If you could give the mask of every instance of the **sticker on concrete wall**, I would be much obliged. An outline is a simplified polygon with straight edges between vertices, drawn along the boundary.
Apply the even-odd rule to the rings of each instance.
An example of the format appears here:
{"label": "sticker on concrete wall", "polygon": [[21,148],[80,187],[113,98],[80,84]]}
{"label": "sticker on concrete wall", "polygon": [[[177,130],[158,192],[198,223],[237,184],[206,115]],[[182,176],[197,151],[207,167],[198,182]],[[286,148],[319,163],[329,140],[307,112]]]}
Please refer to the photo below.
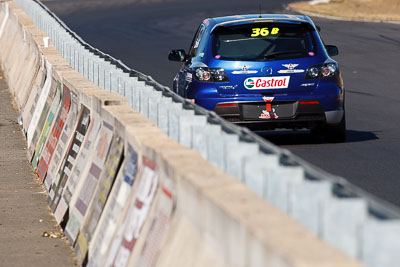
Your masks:
{"label": "sticker on concrete wall", "polygon": [[8,3],[5,3],[5,15],[2,22],[0,29],[0,38],[2,37],[6,24],[8,20],[9,14],[9,7]]}
{"label": "sticker on concrete wall", "polygon": [[32,138],[31,144],[28,148],[28,155],[32,158],[36,148],[39,141],[39,139],[43,129],[49,113],[53,102],[56,95],[57,87],[57,81],[55,81],[52,77],[51,82],[50,91],[44,105],[42,112],[39,117],[39,121],[38,122]]}
{"label": "sticker on concrete wall", "polygon": [[49,164],[52,159],[52,157],[57,145],[67,119],[71,105],[71,93],[68,87],[67,88],[64,84],[61,103],[61,107],[57,115],[56,119],[46,143],[40,158],[36,172],[41,180],[43,182],[48,170]]}
{"label": "sticker on concrete wall", "polygon": [[72,199],[69,208],[69,218],[65,230],[65,234],[71,243],[74,244],[78,234],[84,221],[97,184],[104,166],[103,166],[110,147],[111,141],[113,134],[113,127],[107,123],[103,121],[94,146],[97,150],[93,151],[94,156],[90,166],[89,171],[87,176],[82,178],[80,184],[75,193],[77,197]]}
{"label": "sticker on concrete wall", "polygon": [[106,266],[127,266],[130,257],[136,242],[139,237],[143,225],[147,216],[157,188],[159,175],[155,163],[144,156],[142,160],[143,163],[141,172],[137,187],[135,190],[133,195],[130,200],[121,224],[118,229],[109,250],[106,262]]}
{"label": "sticker on concrete wall", "polygon": [[155,211],[155,215],[153,220],[139,259],[139,263],[136,265],[143,267],[149,267],[154,266],[159,255],[162,247],[164,243],[170,227],[170,221],[173,214],[174,208],[174,203],[173,184],[170,179],[166,178],[161,186],[159,190],[161,191],[157,200]]}
{"label": "sticker on concrete wall", "polygon": [[88,244],[91,240],[109,195],[115,180],[116,176],[119,171],[123,156],[124,143],[121,137],[114,137],[111,143],[108,155],[104,165],[105,165],[98,181],[98,185],[93,195],[92,201],[87,211],[87,214],[81,230],[78,237],[75,249],[75,253],[79,263],[82,264],[87,252]]}
{"label": "sticker on concrete wall", "polygon": [[34,100],[30,101],[29,100],[34,98],[37,93],[36,89],[39,87],[35,86],[35,82],[39,75],[43,73],[40,68],[40,62],[41,58],[37,56],[34,56],[35,61],[33,67],[34,71],[31,77],[31,80],[29,80],[24,88],[26,88],[24,97],[22,105],[20,109],[20,116],[19,121],[21,122],[22,120],[22,129],[25,134],[27,130],[27,126],[29,126],[29,122],[24,121],[28,115],[30,119],[31,114],[24,114],[29,112],[24,111],[30,111],[31,106]]}
{"label": "sticker on concrete wall", "polygon": [[124,206],[127,201],[132,189],[138,170],[138,154],[131,145],[127,142],[124,162],[122,166],[122,170],[118,174],[109,196],[94,233],[90,243],[89,242],[88,261],[88,267],[102,266],[102,265],[105,260],[109,245],[111,242],[123,210]]}
{"label": "sticker on concrete wall", "polygon": [[34,170],[36,170],[38,165],[39,160],[41,156],[43,150],[45,146],[45,143],[49,136],[51,127],[53,126],[53,122],[56,114],[57,114],[62,110],[60,101],[61,99],[61,84],[58,80],[55,84],[57,83],[55,96],[46,121],[43,127],[43,129],[37,145],[35,151],[32,161],[32,166]]}
{"label": "sticker on concrete wall", "polygon": [[27,133],[27,142],[29,148],[30,146],[38,123],[47,99],[50,92],[51,86],[52,77],[51,74],[52,70],[52,66],[47,60],[46,62],[46,68],[47,72],[44,84],[43,85],[41,93],[38,100],[37,101],[36,105]]}
{"label": "sticker on concrete wall", "polygon": [[[22,120],[23,124],[23,131],[26,135],[29,128],[30,122],[31,124],[32,117],[35,111],[38,99],[39,99],[41,91],[41,89],[40,85],[42,80],[45,79],[46,75],[46,70],[40,66],[39,67],[38,72],[35,78],[32,82],[32,85],[28,90],[30,89],[30,93],[29,93],[27,98],[26,103],[23,108]],[[43,63],[43,58],[39,58],[42,60],[38,63]]]}
{"label": "sticker on concrete wall", "polygon": [[80,118],[75,132],[73,137],[68,147],[68,151],[65,155],[61,165],[62,166],[56,176],[51,187],[49,195],[50,201],[50,208],[54,211],[58,203],[63,189],[67,181],[70,174],[70,171],[75,161],[76,156],[80,149],[83,140],[85,136],[90,123],[90,110],[82,105],[81,110]]}
{"label": "sticker on concrete wall", "polygon": [[99,132],[101,124],[101,120],[98,114],[94,113],[91,118],[91,122],[80,150],[76,158],[76,163],[71,170],[71,174],[67,182],[63,191],[59,202],[54,213],[57,222],[60,223],[63,219],[68,209],[72,196],[75,192],[80,178],[86,176],[88,171],[88,166],[90,166],[91,153],[95,148],[93,145]]}
{"label": "sticker on concrete wall", "polygon": [[[39,62],[39,58],[37,54],[32,51],[26,50],[25,51],[25,55],[27,62],[25,66],[25,69],[30,71],[23,71],[23,79],[19,79],[19,81],[20,85],[18,86],[20,89],[17,93],[15,98],[20,108],[20,110],[22,110],[26,103],[28,97],[31,92],[29,91],[32,87],[33,82],[36,77],[38,72]],[[26,33],[26,29],[24,29],[23,32]],[[60,81],[60,78],[55,78]]]}
{"label": "sticker on concrete wall", "polygon": [[78,121],[78,104],[77,97],[71,90],[71,102],[70,111],[67,118],[64,128],[60,135],[58,143],[54,151],[52,159],[49,163],[48,169],[47,173],[45,177],[44,184],[47,192],[49,192],[52,184],[58,172],[61,167],[63,157],[67,153],[68,145],[71,141],[73,137],[73,131],[76,129]]}

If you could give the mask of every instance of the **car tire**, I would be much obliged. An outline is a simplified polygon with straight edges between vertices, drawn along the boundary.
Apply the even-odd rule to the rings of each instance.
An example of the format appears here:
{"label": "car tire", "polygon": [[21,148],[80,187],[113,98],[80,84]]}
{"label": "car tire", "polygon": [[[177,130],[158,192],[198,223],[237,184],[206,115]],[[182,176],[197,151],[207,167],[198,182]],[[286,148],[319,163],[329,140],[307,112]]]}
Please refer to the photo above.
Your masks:
{"label": "car tire", "polygon": [[345,113],[344,113],[340,122],[340,123],[332,125],[327,124],[318,126],[312,129],[311,130],[311,134],[317,136],[315,135],[320,135],[324,137],[326,142],[333,143],[341,143],[346,141],[346,122]]}

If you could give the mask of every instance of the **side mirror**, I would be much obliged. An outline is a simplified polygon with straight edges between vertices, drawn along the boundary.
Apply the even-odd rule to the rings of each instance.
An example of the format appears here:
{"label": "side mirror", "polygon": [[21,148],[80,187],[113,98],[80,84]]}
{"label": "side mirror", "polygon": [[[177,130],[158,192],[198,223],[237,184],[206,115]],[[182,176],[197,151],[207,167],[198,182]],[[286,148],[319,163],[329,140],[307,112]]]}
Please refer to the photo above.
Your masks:
{"label": "side mirror", "polygon": [[332,56],[337,56],[339,53],[338,47],[333,45],[326,45],[325,47],[329,56],[334,57]]}
{"label": "side mirror", "polygon": [[321,32],[321,27],[317,25],[316,24],[317,31],[320,32]]}
{"label": "side mirror", "polygon": [[185,51],[186,50],[180,49],[176,50],[174,50],[170,51],[168,58],[171,61],[177,61],[182,62],[186,60],[187,59],[187,55]]}

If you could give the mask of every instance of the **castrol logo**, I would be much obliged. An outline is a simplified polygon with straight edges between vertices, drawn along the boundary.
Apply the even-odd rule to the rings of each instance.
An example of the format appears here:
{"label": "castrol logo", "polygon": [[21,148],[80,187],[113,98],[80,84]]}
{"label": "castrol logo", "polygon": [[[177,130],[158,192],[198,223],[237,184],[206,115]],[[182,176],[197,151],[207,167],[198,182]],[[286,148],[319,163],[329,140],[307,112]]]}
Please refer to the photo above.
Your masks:
{"label": "castrol logo", "polygon": [[247,78],[244,82],[244,87],[247,89],[251,90],[268,89],[281,89],[288,88],[289,84],[290,76],[281,76],[277,77],[267,77]]}

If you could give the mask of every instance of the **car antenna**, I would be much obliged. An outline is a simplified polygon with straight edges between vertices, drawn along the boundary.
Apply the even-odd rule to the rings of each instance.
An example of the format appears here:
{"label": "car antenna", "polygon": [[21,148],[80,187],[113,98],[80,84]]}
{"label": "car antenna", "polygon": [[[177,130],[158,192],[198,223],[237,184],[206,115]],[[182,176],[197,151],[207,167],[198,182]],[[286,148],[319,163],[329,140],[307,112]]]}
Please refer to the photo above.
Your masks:
{"label": "car antenna", "polygon": [[259,18],[262,18],[262,14],[261,5],[261,0],[260,0],[259,5]]}

